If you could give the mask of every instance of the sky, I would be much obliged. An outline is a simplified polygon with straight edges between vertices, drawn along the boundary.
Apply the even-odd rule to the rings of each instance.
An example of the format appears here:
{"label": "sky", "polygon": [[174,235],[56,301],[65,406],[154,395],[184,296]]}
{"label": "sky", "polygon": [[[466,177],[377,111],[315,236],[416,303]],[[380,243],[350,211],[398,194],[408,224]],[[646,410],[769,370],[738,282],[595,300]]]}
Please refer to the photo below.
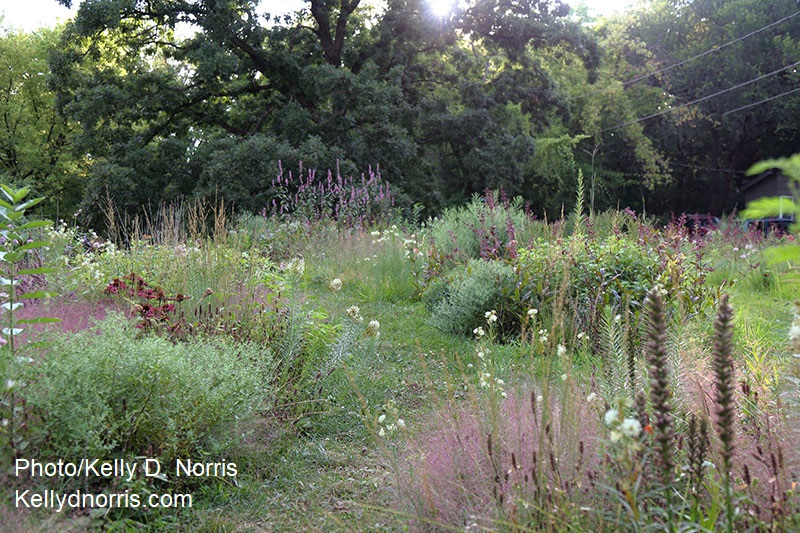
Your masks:
{"label": "sky", "polygon": [[[12,27],[26,31],[33,31],[43,26],[52,26],[71,17],[74,12],[63,7],[55,0],[0,0],[0,13],[3,17],[1,27]],[[634,0],[573,0],[573,4],[583,3],[587,6],[591,14],[611,14],[624,11],[625,8],[634,3]],[[301,0],[262,0],[261,4],[263,9],[275,15],[281,12],[287,12],[302,6],[305,3]],[[458,0],[429,0],[434,11],[446,11],[447,6],[453,4]],[[78,5],[81,0],[73,0],[73,4]]]}

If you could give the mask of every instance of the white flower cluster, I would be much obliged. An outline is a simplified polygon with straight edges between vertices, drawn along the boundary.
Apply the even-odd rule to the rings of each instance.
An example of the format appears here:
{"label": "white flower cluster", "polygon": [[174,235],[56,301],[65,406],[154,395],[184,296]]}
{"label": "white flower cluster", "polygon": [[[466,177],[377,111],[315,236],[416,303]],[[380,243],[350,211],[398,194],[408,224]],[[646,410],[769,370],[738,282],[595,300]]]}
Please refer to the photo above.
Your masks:
{"label": "white flower cluster", "polygon": [[[507,394],[504,389],[505,383],[503,380],[494,375],[494,366],[493,361],[486,355],[491,352],[487,346],[481,346],[485,343],[480,342],[485,333],[484,329],[480,326],[472,330],[480,344],[476,345],[476,354],[481,364],[481,370],[479,376],[479,386],[483,389],[489,389],[503,398],[507,398]],[[490,327],[498,320],[497,311],[493,309],[484,313],[485,319]]]}
{"label": "white flower cluster", "polygon": [[339,278],[335,278],[329,283],[329,287],[332,291],[337,292],[341,290],[343,284],[341,279]]}
{"label": "white flower cluster", "polygon": [[[175,252],[177,256],[188,256],[199,253],[201,251],[198,245],[196,244],[192,246],[187,246],[187,244],[178,244],[175,248]],[[249,255],[248,252],[242,252],[241,256],[245,260],[249,259]]]}
{"label": "white flower cluster", "polygon": [[385,404],[383,408],[383,413],[379,416],[377,420],[379,428],[378,435],[382,438],[393,435],[396,431],[406,429],[406,424],[404,419],[399,416],[399,411],[391,401]]}
{"label": "white flower cluster", "polygon": [[422,243],[417,242],[415,235],[412,234],[409,238],[404,239],[403,245],[405,249],[404,252],[404,258],[409,259],[416,260],[416,258],[423,257],[424,253],[421,251]]}
{"label": "white flower cluster", "polygon": [[545,329],[540,329],[538,332],[539,336],[539,340],[542,344],[546,344],[548,341],[549,336],[548,335],[548,331]]}
{"label": "white flower cluster", "polygon": [[638,439],[642,432],[642,428],[641,424],[637,419],[628,417],[623,418],[618,409],[611,409],[607,411],[604,416],[605,425],[611,429],[610,435],[610,439],[612,443],[618,442],[624,438],[630,440]]}
{"label": "white flower cluster", "polygon": [[392,225],[391,228],[381,231],[377,230],[373,230],[370,235],[375,238],[372,242],[374,244],[385,242],[393,238],[401,238],[397,225]]}
{"label": "white flower cluster", "polygon": [[67,240],[71,241],[76,239],[77,235],[77,228],[69,228],[64,220],[61,218],[55,228],[48,228],[46,231],[47,238],[51,241],[56,240]]}
{"label": "white flower cluster", "polygon": [[299,277],[304,274],[305,266],[304,258],[300,257],[296,257],[291,259],[287,264],[283,265],[283,269],[287,271],[291,274]]}
{"label": "white flower cluster", "polygon": [[365,332],[367,336],[376,338],[380,336],[380,324],[378,320],[371,320],[368,324]]}
{"label": "white flower cluster", "polygon": [[[102,283],[106,280],[106,276],[99,264],[92,255],[87,253],[80,256],[80,258],[73,268],[73,272],[77,272],[83,280],[90,283]],[[69,260],[64,255],[65,263],[69,263]]]}
{"label": "white flower cluster", "polygon": [[351,306],[346,310],[346,314],[355,322],[359,323],[363,322],[363,318],[360,313],[360,308],[357,306]]}
{"label": "white flower cluster", "polygon": [[[489,371],[481,371],[479,385],[483,389],[492,389],[503,398],[507,398],[507,394],[504,389],[505,381],[492,375]],[[485,363],[482,367],[486,368]]]}

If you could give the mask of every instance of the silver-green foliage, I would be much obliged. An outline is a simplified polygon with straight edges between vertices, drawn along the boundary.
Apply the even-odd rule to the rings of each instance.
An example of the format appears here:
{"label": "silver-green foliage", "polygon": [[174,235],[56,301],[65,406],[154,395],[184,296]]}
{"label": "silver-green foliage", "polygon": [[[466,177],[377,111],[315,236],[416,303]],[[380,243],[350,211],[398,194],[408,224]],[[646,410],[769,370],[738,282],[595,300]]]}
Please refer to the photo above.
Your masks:
{"label": "silver-green foliage", "polygon": [[436,249],[443,256],[452,256],[457,259],[488,258],[502,257],[514,252],[518,243],[526,243],[543,235],[546,230],[545,224],[533,220],[525,211],[521,197],[505,202],[496,191],[483,196],[475,195],[468,205],[447,209],[442,216],[428,221],[427,230]]}
{"label": "silver-green foliage", "polygon": [[471,260],[464,269],[451,274],[450,278],[430,287],[428,297],[432,312],[433,325],[443,331],[466,334],[485,323],[484,313],[493,309],[497,310],[501,318],[500,326],[503,327],[504,311],[511,303],[509,296],[515,285],[515,274],[512,266],[496,261]]}
{"label": "silver-green foliage", "polygon": [[625,324],[623,324],[621,315],[616,313],[616,308],[610,305],[605,305],[600,316],[599,341],[599,352],[603,360],[604,378],[600,388],[604,399],[610,404],[621,397],[632,400],[638,387],[636,383],[637,375],[636,369],[631,367],[633,353],[625,345],[626,335]]}
{"label": "silver-green foliage", "polygon": [[157,336],[142,336],[123,316],[113,314],[98,324],[97,330],[86,330],[69,338],[63,337],[55,339],[49,352],[35,370],[31,367],[28,387],[23,390],[31,423],[31,441],[43,455],[65,458],[147,455],[170,459],[178,457],[200,457],[215,437],[223,437],[217,444],[225,444],[226,439],[221,431],[254,410],[268,408],[271,401],[270,376],[272,366],[270,353],[259,347],[218,337],[175,344]]}

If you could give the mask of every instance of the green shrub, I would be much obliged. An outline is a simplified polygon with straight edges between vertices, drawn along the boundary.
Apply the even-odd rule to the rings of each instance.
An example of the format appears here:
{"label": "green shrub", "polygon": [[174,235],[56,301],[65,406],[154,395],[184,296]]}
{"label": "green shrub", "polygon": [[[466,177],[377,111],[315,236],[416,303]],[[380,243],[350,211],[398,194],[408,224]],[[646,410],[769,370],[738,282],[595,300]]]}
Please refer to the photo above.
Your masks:
{"label": "green shrub", "polygon": [[493,309],[498,312],[500,333],[511,328],[509,323],[514,315],[509,308],[511,301],[510,295],[515,285],[514,267],[497,261],[475,260],[470,261],[464,269],[451,273],[448,280],[438,282],[430,286],[426,294],[427,301],[432,310],[432,318],[434,326],[443,331],[461,334],[469,334],[475,328],[485,324],[485,313]]}
{"label": "green shrub", "polygon": [[439,256],[445,260],[494,259],[514,256],[518,245],[524,245],[541,236],[548,230],[544,223],[535,221],[525,210],[520,198],[505,202],[496,191],[482,196],[475,195],[470,203],[462,207],[447,209],[442,216],[428,222],[428,232]]}
{"label": "green shrub", "polygon": [[635,242],[614,237],[610,237],[602,241],[594,241],[587,243],[585,247],[578,252],[575,263],[574,286],[580,302],[597,309],[597,304],[623,306],[627,301],[638,307],[643,303],[647,292],[658,282],[659,270],[658,255],[648,252]]}
{"label": "green shrub", "polygon": [[137,455],[158,456],[167,460],[182,457],[199,457],[223,433],[219,431],[255,409],[263,408],[270,399],[269,392],[271,356],[254,346],[215,338],[175,344],[154,336],[139,337],[137,330],[122,316],[114,314],[98,324],[98,331],[87,330],[69,338],[56,339],[40,364],[29,368],[28,386],[22,390],[29,412],[31,441],[43,455],[65,458],[126,456]]}
{"label": "green shrub", "polygon": [[515,307],[521,309],[532,307],[550,310],[562,303],[564,308],[574,310],[573,318],[580,329],[596,331],[602,310],[608,306],[632,316],[636,322],[647,293],[652,287],[658,286],[667,292],[667,301],[685,315],[707,310],[713,299],[706,280],[709,270],[702,260],[702,255],[693,250],[684,250],[683,245],[664,236],[654,237],[652,243],[637,242],[625,236],[611,236],[603,240],[572,239],[554,242],[540,241],[528,248],[520,250],[514,262],[518,279],[517,297],[521,299]]}

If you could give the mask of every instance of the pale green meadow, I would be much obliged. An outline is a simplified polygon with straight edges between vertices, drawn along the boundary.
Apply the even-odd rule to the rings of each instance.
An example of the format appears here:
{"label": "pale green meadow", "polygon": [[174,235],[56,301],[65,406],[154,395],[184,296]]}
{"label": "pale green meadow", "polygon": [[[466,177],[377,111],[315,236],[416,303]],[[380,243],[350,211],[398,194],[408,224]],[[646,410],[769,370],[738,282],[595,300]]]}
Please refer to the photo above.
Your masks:
{"label": "pale green meadow", "polygon": [[[794,303],[798,287],[789,263],[767,264],[762,251],[788,239],[745,233],[734,218],[707,236],[692,236],[678,224],[662,225],[630,211],[573,215],[550,223],[533,220],[517,205],[489,196],[415,225],[396,217],[351,223],[226,213],[224,208],[177,210],[153,223],[121,223],[105,238],[73,223],[21,226],[17,221],[4,221],[3,390],[1,397],[4,530],[225,531],[643,531],[786,531],[800,528],[798,420],[800,413],[800,317]],[[164,465],[187,459],[235,466],[235,471],[195,477],[67,478],[27,478],[13,474],[17,459],[52,461],[159,459]],[[52,509],[22,505],[14,496],[20,489],[101,494],[192,494],[192,508],[117,507]],[[27,324],[40,317],[61,318],[59,323]]]}

